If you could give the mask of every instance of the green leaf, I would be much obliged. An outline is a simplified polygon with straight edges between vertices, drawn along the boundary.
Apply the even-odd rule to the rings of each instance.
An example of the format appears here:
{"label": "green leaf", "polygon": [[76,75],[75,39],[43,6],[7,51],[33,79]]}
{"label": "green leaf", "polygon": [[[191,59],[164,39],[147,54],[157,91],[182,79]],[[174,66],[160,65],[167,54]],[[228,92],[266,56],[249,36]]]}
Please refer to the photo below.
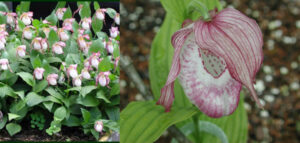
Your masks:
{"label": "green leaf", "polygon": [[19,10],[20,14],[24,12],[28,12],[30,7],[30,2],[23,1],[19,4],[20,6],[20,12]]}
{"label": "green leaf", "polygon": [[4,98],[6,95],[13,97],[17,97],[16,94],[15,94],[13,89],[9,86],[5,84],[1,83],[0,84],[0,97]]}
{"label": "green leaf", "polygon": [[88,53],[90,54],[88,55],[92,55],[92,53],[97,53],[98,52],[103,53],[104,51],[104,46],[102,41],[100,38],[91,42],[93,43],[91,45]]}
{"label": "green leaf", "polygon": [[8,113],[8,118],[10,122],[12,120],[20,117],[21,116],[13,113]]}
{"label": "green leaf", "polygon": [[82,4],[83,6],[79,13],[79,14],[81,18],[81,19],[91,17],[91,12],[89,4],[89,2],[78,2],[78,6]]}
{"label": "green leaf", "polygon": [[11,136],[15,135],[16,134],[22,130],[20,129],[22,129],[20,125],[15,123],[10,123],[6,125],[6,129],[10,135]]}
{"label": "green leaf", "polygon": [[59,38],[56,32],[52,29],[51,29],[49,33],[49,39],[48,37],[49,47],[53,48],[52,47],[52,46],[54,43],[59,41]]}
{"label": "green leaf", "polygon": [[111,108],[106,108],[105,111],[107,114],[110,120],[117,121],[120,119],[120,108],[118,107],[109,107]]}
{"label": "green leaf", "polygon": [[100,120],[103,122],[103,126],[106,127],[107,127],[112,130],[119,133],[120,131],[120,127],[119,123],[111,120]]}
{"label": "green leaf", "polygon": [[117,13],[115,10],[111,8],[107,8],[106,11],[106,12],[109,16],[110,18],[114,18]]}
{"label": "green leaf", "polygon": [[2,121],[0,121],[0,130],[2,130],[5,126],[7,122],[7,116],[4,115],[2,119]]}
{"label": "green leaf", "polygon": [[89,111],[85,109],[81,108],[81,110],[82,116],[84,120],[84,124],[88,123],[90,120],[91,115]]}
{"label": "green leaf", "polygon": [[84,97],[92,91],[97,88],[96,86],[92,85],[88,86],[85,86],[81,88],[81,92],[80,92],[83,97]]}
{"label": "green leaf", "polygon": [[80,124],[81,122],[79,118],[73,115],[70,115],[70,117],[62,122],[62,124],[67,126],[70,127],[74,127],[82,125]]}
{"label": "green leaf", "polygon": [[25,99],[28,106],[31,107],[37,105],[42,102],[44,101],[44,97],[39,95],[34,92],[29,92],[31,93],[28,93]]}
{"label": "green leaf", "polygon": [[164,8],[170,16],[173,16],[171,17],[179,22],[183,22],[183,21],[185,18],[187,14],[187,9],[186,11],[187,4],[188,4],[190,0],[175,0],[177,1],[169,0],[161,0],[161,3]]}
{"label": "green leaf", "polygon": [[98,2],[96,1],[94,1],[94,9],[96,10],[100,8],[100,6]]}
{"label": "green leaf", "polygon": [[35,18],[32,22],[32,24],[36,29],[38,32],[40,25],[39,26],[40,22],[40,21],[36,19]]}
{"label": "green leaf", "polygon": [[57,9],[60,8],[64,8],[66,4],[66,1],[59,1],[57,4],[55,10],[54,11],[55,13]]}
{"label": "green leaf", "polygon": [[95,33],[100,32],[103,26],[103,21],[99,19],[94,16],[92,20],[92,28],[94,32]]}
{"label": "green leaf", "polygon": [[142,143],[151,143],[158,139],[163,132],[171,125],[189,118],[199,111],[199,110],[194,107],[182,108],[174,108],[169,112],[165,112],[163,107],[156,105],[154,101],[149,101],[145,102],[131,102],[121,113],[121,141],[123,143],[141,142]]}
{"label": "green leaf", "polygon": [[100,137],[99,133],[100,132],[98,132],[94,129],[90,129],[90,131],[97,141],[98,139],[99,141],[99,135]]}
{"label": "green leaf", "polygon": [[107,98],[103,92],[104,91],[98,91],[97,94],[96,98],[101,99],[102,99],[107,103],[111,103],[108,98]]}
{"label": "green leaf", "polygon": [[120,94],[120,85],[119,84],[115,84],[112,88],[110,94],[110,95],[114,96],[112,95],[116,95]]}
{"label": "green leaf", "polygon": [[5,3],[4,2],[0,2],[0,11],[7,12],[8,12],[8,9]]}
{"label": "green leaf", "polygon": [[50,101],[45,101],[47,102],[43,102],[44,107],[50,112],[51,112],[52,108],[54,103]]}
{"label": "green leaf", "polygon": [[66,114],[67,112],[65,107],[61,106],[62,107],[57,108],[54,113],[54,119],[60,121],[62,121],[66,116]]}
{"label": "green leaf", "polygon": [[97,99],[94,95],[89,94],[89,95],[84,96],[86,97],[78,96],[78,97],[76,101],[77,103],[83,105],[87,107],[94,107],[98,106],[100,102]]}
{"label": "green leaf", "polygon": [[25,72],[20,72],[16,74],[19,75],[28,85],[33,86],[34,82],[35,82],[33,78],[32,74]]}
{"label": "green leaf", "polygon": [[48,82],[45,80],[41,80],[43,81],[39,81],[33,88],[33,91],[37,93],[42,91],[48,86]]}
{"label": "green leaf", "polygon": [[72,18],[72,12],[70,8],[69,6],[63,16],[63,20],[70,18]]}
{"label": "green leaf", "polygon": [[61,63],[62,61],[60,58],[56,57],[48,57],[47,60],[48,63]]}
{"label": "green leaf", "polygon": [[46,91],[52,96],[53,96],[58,99],[63,100],[64,99],[62,95],[54,89],[52,87],[48,87],[47,89],[46,87]]}
{"label": "green leaf", "polygon": [[99,63],[98,68],[98,70],[103,72],[108,71],[112,69],[111,62],[109,58],[110,57],[107,57],[103,58],[103,60]]}
{"label": "green leaf", "polygon": [[55,12],[52,12],[50,15],[45,18],[48,22],[49,21],[52,25],[56,25],[56,24],[58,20],[57,16],[56,16]]}

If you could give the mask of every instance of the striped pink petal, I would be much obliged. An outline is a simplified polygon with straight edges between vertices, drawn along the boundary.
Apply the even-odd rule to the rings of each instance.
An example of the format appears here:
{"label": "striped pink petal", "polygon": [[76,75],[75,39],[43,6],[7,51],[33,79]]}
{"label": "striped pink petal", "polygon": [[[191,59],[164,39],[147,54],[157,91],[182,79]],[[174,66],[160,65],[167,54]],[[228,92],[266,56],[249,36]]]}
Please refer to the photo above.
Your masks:
{"label": "striped pink petal", "polygon": [[195,23],[194,29],[196,42],[201,49],[205,49],[209,50],[218,56],[223,58],[232,77],[236,80],[240,82],[248,88],[257,104],[261,107],[261,105],[258,99],[255,91],[253,85],[254,79],[255,81],[255,76],[261,65],[263,60],[263,55],[262,48],[263,42],[261,30],[255,21],[249,18],[238,11],[232,8],[228,8],[223,10],[219,13],[214,16],[211,21],[205,22],[200,20]]}
{"label": "striped pink petal", "polygon": [[174,99],[174,82],[179,74],[180,72],[180,61],[179,57],[181,49],[185,41],[188,36],[193,30],[191,26],[189,26],[187,27],[182,29],[176,32],[172,37],[172,42],[174,49],[175,47],[174,53],[173,60],[170,72],[169,73],[167,81],[165,85],[162,89],[161,92],[161,96],[157,103],[164,106],[166,110],[166,112],[170,111],[170,109]]}

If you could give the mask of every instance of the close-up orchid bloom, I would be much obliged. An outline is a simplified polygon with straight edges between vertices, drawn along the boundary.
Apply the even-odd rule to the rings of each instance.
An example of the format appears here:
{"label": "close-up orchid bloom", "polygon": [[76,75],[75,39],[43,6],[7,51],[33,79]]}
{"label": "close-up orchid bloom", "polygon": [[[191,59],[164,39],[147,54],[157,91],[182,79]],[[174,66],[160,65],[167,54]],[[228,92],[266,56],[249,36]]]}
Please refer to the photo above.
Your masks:
{"label": "close-up orchid bloom", "polygon": [[44,68],[35,68],[34,73],[33,74],[35,79],[40,80],[44,79],[43,78],[43,74],[45,70]]}
{"label": "close-up orchid bloom", "polygon": [[17,47],[16,51],[18,56],[20,57],[24,57],[26,54],[26,45],[21,45]]}
{"label": "close-up orchid bloom", "polygon": [[42,46],[41,42],[42,40],[42,38],[41,37],[37,37],[32,40],[32,45],[35,50],[41,50]]}
{"label": "close-up orchid bloom", "polygon": [[63,47],[67,46],[66,45],[64,42],[60,41],[61,42],[57,42],[52,45],[52,49],[53,53],[58,54],[63,54],[64,52],[63,51]]}
{"label": "close-up orchid bloom", "polygon": [[81,23],[82,22],[81,24],[82,28],[86,30],[90,29],[90,28],[92,21],[90,17],[88,18],[86,18],[82,19]]}
{"label": "close-up orchid bloom", "polygon": [[17,14],[13,12],[9,13],[9,11],[6,15],[7,17],[6,22],[11,25],[13,25],[15,22],[15,18],[17,15]]}
{"label": "close-up orchid bloom", "polygon": [[4,70],[10,69],[11,70],[10,68],[8,59],[0,59],[0,61],[1,69]]}
{"label": "close-up orchid bloom", "polygon": [[49,74],[47,77],[47,81],[49,85],[53,85],[53,86],[57,85],[58,74]]}
{"label": "close-up orchid bloom", "polygon": [[120,25],[120,14],[118,13],[117,12],[114,18],[115,23],[118,25]]}
{"label": "close-up orchid bloom", "polygon": [[96,78],[96,86],[99,84],[104,87],[105,86],[107,86],[109,84],[110,80],[108,76],[110,75],[110,72],[100,72]]}
{"label": "close-up orchid bloom", "polygon": [[103,122],[101,121],[96,121],[94,125],[94,129],[98,132],[101,133],[103,129]]}
{"label": "close-up orchid bloom", "polygon": [[70,31],[72,31],[73,26],[72,25],[75,20],[74,18],[67,18],[69,19],[65,19],[63,23],[63,29]]}
{"label": "close-up orchid bloom", "polygon": [[97,69],[100,62],[101,61],[99,57],[100,57],[100,52],[96,53],[94,53],[90,56],[89,61],[91,65]]}
{"label": "close-up orchid bloom", "polygon": [[62,41],[66,41],[70,39],[68,38],[70,38],[68,34],[63,28],[59,28],[57,31],[59,37]]}
{"label": "close-up orchid bloom", "polygon": [[119,32],[118,27],[110,27],[112,28],[108,31],[110,31],[110,35],[112,38],[116,38],[119,34]]}
{"label": "close-up orchid bloom", "polygon": [[113,54],[114,48],[112,41],[110,41],[112,40],[108,41],[106,45],[106,50],[107,48],[108,53]]}
{"label": "close-up orchid bloom", "polygon": [[65,12],[67,9],[65,8],[58,8],[56,12],[56,15],[59,20],[62,20]]}
{"label": "close-up orchid bloom", "polygon": [[69,79],[69,77],[76,78],[78,75],[77,68],[77,64],[73,64],[69,65],[69,67],[67,69],[67,75]]}
{"label": "close-up orchid bloom", "polygon": [[33,33],[32,28],[34,27],[30,26],[26,26],[23,30],[23,35],[26,39],[30,39],[28,40],[32,39]]}
{"label": "close-up orchid bloom", "polygon": [[240,12],[232,8],[227,8],[219,12],[215,11],[210,12],[211,19],[207,21],[201,19],[194,22],[189,20],[189,25],[185,24],[184,27],[175,33],[172,38],[172,44],[175,49],[172,66],[165,86],[161,89],[161,96],[157,104],[161,104],[165,107],[166,111],[170,111],[172,103],[174,99],[174,80],[178,77],[183,88],[190,101],[198,107],[203,112],[209,116],[216,118],[232,114],[236,109],[239,102],[240,92],[242,85],[247,86],[258,106],[262,107],[259,101],[253,86],[256,74],[261,66],[263,59],[262,45],[263,45],[262,33],[257,23]]}
{"label": "close-up orchid bloom", "polygon": [[32,20],[33,12],[27,12],[23,13],[20,17],[20,18],[25,25],[30,25]]}
{"label": "close-up orchid bloom", "polygon": [[73,85],[77,87],[80,87],[82,84],[82,79],[81,75],[77,75],[79,76],[74,77],[72,80]]}
{"label": "close-up orchid bloom", "polygon": [[89,74],[88,68],[83,68],[81,72],[82,77],[85,79],[90,79],[91,77],[90,72]]}

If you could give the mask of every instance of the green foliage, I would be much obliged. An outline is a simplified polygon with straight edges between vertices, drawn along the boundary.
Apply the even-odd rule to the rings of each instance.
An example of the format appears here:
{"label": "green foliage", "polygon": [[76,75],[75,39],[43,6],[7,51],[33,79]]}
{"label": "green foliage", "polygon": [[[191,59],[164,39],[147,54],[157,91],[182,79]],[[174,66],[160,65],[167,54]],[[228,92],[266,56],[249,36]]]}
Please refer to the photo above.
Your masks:
{"label": "green foliage", "polygon": [[46,120],[45,119],[44,115],[42,113],[38,112],[30,114],[31,120],[31,128],[36,128],[40,130],[43,130],[45,125]]}
{"label": "green foliage", "polygon": [[7,12],[8,12],[8,9],[5,3],[4,2],[0,2],[0,11]]}
{"label": "green foliage", "polygon": [[21,131],[21,129],[22,129],[20,125],[15,123],[10,123],[6,125],[6,129],[10,135],[11,136],[12,136]]}
{"label": "green foliage", "polygon": [[70,18],[72,18],[72,12],[70,8],[69,6],[63,16],[63,20]]}

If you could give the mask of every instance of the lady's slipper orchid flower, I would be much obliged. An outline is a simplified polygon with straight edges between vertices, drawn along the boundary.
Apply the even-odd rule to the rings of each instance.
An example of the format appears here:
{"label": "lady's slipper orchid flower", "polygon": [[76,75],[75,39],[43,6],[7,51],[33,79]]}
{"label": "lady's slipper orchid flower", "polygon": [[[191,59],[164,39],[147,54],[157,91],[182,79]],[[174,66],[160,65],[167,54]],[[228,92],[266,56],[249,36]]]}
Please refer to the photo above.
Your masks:
{"label": "lady's slipper orchid flower", "polygon": [[50,29],[51,28],[43,27],[42,29],[47,39],[49,37]]}
{"label": "lady's slipper orchid flower", "polygon": [[94,129],[98,132],[101,133],[103,129],[103,122],[101,121],[96,121],[94,125]]}
{"label": "lady's slipper orchid flower", "polygon": [[108,41],[106,45],[106,50],[107,48],[108,53],[113,54],[114,48],[112,41]]}
{"label": "lady's slipper orchid flower", "polygon": [[82,77],[85,79],[90,79],[91,77],[90,72],[89,74],[88,68],[83,68],[81,72]]}
{"label": "lady's slipper orchid flower", "polygon": [[119,32],[118,27],[110,27],[112,28],[108,31],[110,31],[110,35],[112,38],[116,38],[119,34]]}
{"label": "lady's slipper orchid flower", "polygon": [[34,19],[32,19],[33,13],[34,12],[27,12],[23,13],[20,17],[20,18],[25,25],[30,25],[32,20]]}
{"label": "lady's slipper orchid flower", "polygon": [[48,47],[48,43],[46,38],[44,39],[42,39],[41,42],[42,50],[45,51],[46,51]]}
{"label": "lady's slipper orchid flower", "polygon": [[5,49],[6,39],[8,33],[5,31],[1,31],[0,34],[0,50],[1,50]]}
{"label": "lady's slipper orchid flower", "polygon": [[11,25],[13,25],[15,22],[15,18],[17,15],[18,14],[11,12],[13,13],[7,13],[6,15],[7,17],[6,22]]}
{"label": "lady's slipper orchid flower", "polygon": [[96,18],[100,20],[104,20],[105,19],[105,15],[106,9],[97,9],[96,12]]}
{"label": "lady's slipper orchid flower", "polygon": [[26,45],[21,45],[17,47],[16,52],[17,50],[17,55],[20,57],[24,57],[26,54]]}
{"label": "lady's slipper orchid flower", "polygon": [[118,25],[120,25],[120,15],[121,14],[117,13],[114,18],[115,23]]}
{"label": "lady's slipper orchid flower", "polygon": [[189,25],[176,32],[172,37],[172,44],[175,49],[172,66],[166,83],[161,92],[161,96],[157,104],[161,104],[165,107],[166,111],[170,111],[171,106],[174,99],[174,81],[178,76],[185,93],[191,101],[194,104],[203,112],[209,116],[216,118],[232,114],[236,109],[238,105],[241,87],[244,85],[248,88],[259,107],[261,106],[253,86],[256,74],[261,66],[263,59],[263,51],[262,53],[263,40],[261,31],[257,23],[240,12],[232,8],[226,8],[218,13],[214,12],[210,12],[211,20],[209,21],[198,20],[194,22],[188,21]]}
{"label": "lady's slipper orchid flower", "polygon": [[65,12],[67,9],[65,8],[58,8],[56,12],[56,15],[59,20],[62,20]]}
{"label": "lady's slipper orchid flower", "polygon": [[30,29],[34,27],[31,26],[28,26],[24,28],[23,31],[23,35],[25,38],[30,40],[31,38],[32,40],[33,33],[34,32]]}
{"label": "lady's slipper orchid flower", "polygon": [[49,85],[53,85],[53,86],[57,85],[58,74],[50,74],[47,76],[47,80]]}
{"label": "lady's slipper orchid flower", "polygon": [[76,20],[73,18],[67,18],[69,19],[65,19],[63,23],[63,29],[70,31],[72,31],[73,26],[72,26],[74,21]]}
{"label": "lady's slipper orchid flower", "polygon": [[99,84],[104,87],[105,86],[107,86],[109,84],[110,80],[108,76],[110,75],[110,72],[100,72],[96,78],[96,86]]}
{"label": "lady's slipper orchid flower", "polygon": [[68,79],[69,77],[76,78],[78,75],[77,68],[77,64],[71,64],[67,69],[67,73]]}
{"label": "lady's slipper orchid flower", "polygon": [[6,24],[1,24],[0,27],[0,31],[6,31]]}
{"label": "lady's slipper orchid flower", "polygon": [[45,70],[44,68],[37,68],[35,69],[33,74],[35,79],[40,80],[44,79],[43,78],[43,74]]}
{"label": "lady's slipper orchid flower", "polygon": [[74,86],[78,86],[77,87],[81,86],[82,83],[81,78],[82,78],[81,75],[77,75],[79,76],[74,77],[72,81]]}
{"label": "lady's slipper orchid flower", "polygon": [[8,59],[0,59],[0,61],[1,69],[4,70],[10,69],[11,73],[12,71],[10,68]]}
{"label": "lady's slipper orchid flower", "polygon": [[59,36],[62,41],[66,41],[69,40],[70,37],[69,36],[65,30],[63,28],[59,28],[57,32]]}
{"label": "lady's slipper orchid flower", "polygon": [[90,17],[89,18],[85,18],[83,19],[81,24],[82,28],[86,30],[90,29],[90,28],[92,21]]}
{"label": "lady's slipper orchid flower", "polygon": [[67,46],[66,45],[65,43],[60,41],[61,42],[58,42],[54,43],[52,47],[52,51],[56,54],[63,54],[64,52],[63,51],[63,47]]}
{"label": "lady's slipper orchid flower", "polygon": [[42,38],[41,37],[37,37],[33,39],[32,42],[33,48],[36,50],[41,50],[42,47],[42,43],[41,45]]}
{"label": "lady's slipper orchid flower", "polygon": [[91,65],[97,69],[98,69],[98,66],[100,62],[101,61],[99,57],[100,57],[100,52],[96,53],[93,53],[89,59]]}

